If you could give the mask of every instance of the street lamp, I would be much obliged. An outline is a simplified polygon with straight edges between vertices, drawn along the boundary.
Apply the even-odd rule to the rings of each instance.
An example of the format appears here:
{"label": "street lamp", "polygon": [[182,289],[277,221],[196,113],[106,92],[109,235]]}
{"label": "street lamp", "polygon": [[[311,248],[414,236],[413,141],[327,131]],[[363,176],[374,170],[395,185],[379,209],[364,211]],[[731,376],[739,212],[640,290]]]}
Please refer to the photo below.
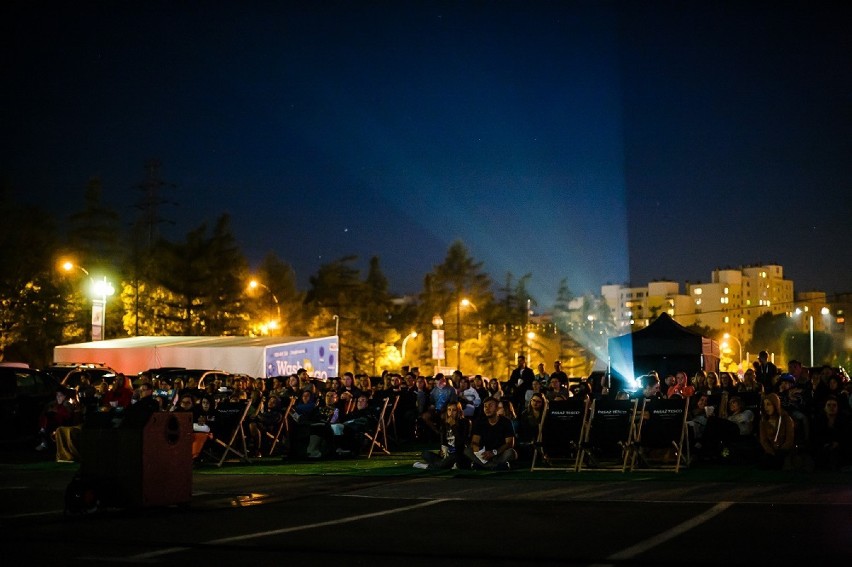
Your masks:
{"label": "street lamp", "polygon": [[432,319],[432,324],[436,328],[432,330],[432,358],[438,360],[438,366],[441,366],[441,362],[443,361],[445,352],[444,345],[444,332],[441,328],[444,322],[442,317],[437,313]]}
{"label": "street lamp", "polygon": [[276,309],[277,317],[277,321],[272,322],[267,326],[271,329],[277,329],[279,324],[281,320],[281,313],[279,301],[277,297],[268,286],[256,280],[252,279],[249,283],[249,289],[255,289],[261,287],[266,290],[270,294],[274,301]]}
{"label": "street lamp", "polygon": [[458,346],[457,351],[457,369],[461,371],[461,355],[462,333],[460,316],[461,318],[461,307],[472,307],[476,312],[478,308],[467,298],[462,298],[456,303],[457,319],[457,342]]}
{"label": "street lamp", "polygon": [[417,331],[413,331],[404,338],[402,342],[401,353],[401,357],[403,362],[405,361],[406,351],[406,344],[409,339],[417,337]]}
{"label": "street lamp", "polygon": [[[808,320],[809,334],[810,363],[810,367],[814,367],[814,318],[811,311],[806,308],[809,312]],[[827,307],[823,307],[819,312],[823,315],[827,315],[831,312]],[[799,315],[802,313],[802,309],[796,307],[795,314]]]}
{"label": "street lamp", "polygon": [[100,280],[95,280],[85,268],[70,261],[66,261],[62,265],[63,270],[67,272],[77,269],[84,273],[89,278],[91,283],[92,305],[91,334],[92,341],[99,341],[104,340],[105,334],[105,313],[107,297],[113,295],[115,290],[112,284],[107,280],[105,276]]}
{"label": "street lamp", "polygon": [[735,340],[738,345],[739,351],[739,360],[738,367],[741,367],[743,362],[742,349],[742,345],[739,339],[729,333],[724,333],[723,338],[727,340],[727,339],[731,339]]}

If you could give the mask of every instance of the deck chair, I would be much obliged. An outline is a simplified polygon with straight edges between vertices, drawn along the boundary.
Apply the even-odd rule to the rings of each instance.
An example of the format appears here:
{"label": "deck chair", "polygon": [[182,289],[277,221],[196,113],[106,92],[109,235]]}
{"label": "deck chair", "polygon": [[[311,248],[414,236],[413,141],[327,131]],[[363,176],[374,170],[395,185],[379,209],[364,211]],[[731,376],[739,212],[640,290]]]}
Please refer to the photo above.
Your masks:
{"label": "deck chair", "polygon": [[371,456],[376,448],[388,455],[391,454],[388,448],[386,422],[387,418],[386,415],[388,410],[389,398],[384,398],[375,405],[371,405],[376,413],[376,426],[374,430],[363,432],[370,445],[367,455],[368,460]]}
{"label": "deck chair", "polygon": [[283,438],[289,435],[289,417],[295,404],[297,398],[291,396],[287,407],[279,424],[277,429],[274,433],[267,431],[263,432],[265,437],[272,440],[269,450],[268,455],[273,456],[276,448],[279,443],[283,444]]}
{"label": "deck chair", "polygon": [[577,471],[590,470],[600,471],[615,470],[625,471],[627,466],[627,450],[636,425],[638,400],[617,400],[609,398],[603,398],[592,401],[588,412],[577,462]]}
{"label": "deck chair", "polygon": [[[644,461],[647,470],[670,470],[677,473],[682,466],[688,466],[689,458],[689,444],[687,438],[687,427],[689,404],[689,398],[674,398],[670,399],[648,400],[644,405],[638,427],[629,449],[630,471],[635,470],[638,461]],[[654,457],[654,451],[661,453],[663,457]]]}
{"label": "deck chair", "polygon": [[249,457],[244,426],[246,418],[251,408],[251,403],[246,402],[242,403],[223,403],[218,409],[218,414],[213,431],[214,437],[212,441],[213,449],[219,449],[220,454],[212,453],[214,464],[219,468],[232,455],[241,461],[248,463],[252,462]]}
{"label": "deck chair", "polygon": [[562,470],[576,472],[580,453],[580,448],[590,406],[589,399],[575,397],[567,400],[558,400],[549,402],[544,411],[532,460],[530,471],[545,470]]}
{"label": "deck chair", "polygon": [[390,406],[386,412],[385,429],[394,443],[398,443],[399,441],[396,422],[396,415],[400,397],[399,395],[393,395],[393,402],[389,404]]}

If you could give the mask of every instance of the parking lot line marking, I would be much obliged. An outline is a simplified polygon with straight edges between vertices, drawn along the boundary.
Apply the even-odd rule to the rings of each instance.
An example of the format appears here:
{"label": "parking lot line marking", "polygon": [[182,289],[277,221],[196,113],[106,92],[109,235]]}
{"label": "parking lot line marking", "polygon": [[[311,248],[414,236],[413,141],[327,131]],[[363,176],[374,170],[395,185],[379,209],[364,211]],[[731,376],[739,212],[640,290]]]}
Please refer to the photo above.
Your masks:
{"label": "parking lot line marking", "polygon": [[[326,527],[394,514],[430,506],[448,501],[452,499],[436,499],[403,507],[346,517],[327,521],[301,525],[278,529],[217,539],[204,542],[198,545],[218,545],[250,540],[258,538],[284,534],[311,529]],[[136,561],[149,559],[192,549],[188,547],[174,547],[140,554],[133,556],[128,560]]]}
{"label": "parking lot line marking", "polygon": [[708,510],[675,526],[667,531],[663,532],[607,557],[607,560],[618,561],[623,561],[632,559],[636,556],[672,539],[690,530],[695,528],[731,507],[735,503],[731,502],[720,502]]}

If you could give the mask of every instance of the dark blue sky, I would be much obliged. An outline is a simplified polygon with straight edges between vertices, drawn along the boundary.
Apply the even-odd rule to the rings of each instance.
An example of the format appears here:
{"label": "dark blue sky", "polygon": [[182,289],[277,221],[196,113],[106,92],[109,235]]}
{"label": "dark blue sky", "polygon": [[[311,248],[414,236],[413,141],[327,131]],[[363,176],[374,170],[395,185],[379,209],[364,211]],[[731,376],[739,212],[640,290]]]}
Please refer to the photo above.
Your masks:
{"label": "dark blue sky", "polygon": [[252,263],[271,250],[293,265],[303,285],[321,264],[347,255],[378,256],[395,292],[416,291],[456,238],[462,240],[499,285],[507,272],[532,275],[531,289],[543,308],[549,305],[563,276],[576,293],[597,292],[603,283],[645,283],[650,279],[708,280],[712,268],[764,262],[780,262],[799,290],[852,291],[848,229],[852,178],[852,64],[848,14],[825,3],[771,3],[587,2],[352,2],[164,3],[19,3],[3,6],[4,59],[2,181],[23,198],[49,205],[61,215],[78,207],[88,178],[101,175],[109,202],[130,216],[149,158],[160,160],[163,180],[176,185],[167,196],[178,204],[161,209],[179,235],[228,211],[238,238]]}

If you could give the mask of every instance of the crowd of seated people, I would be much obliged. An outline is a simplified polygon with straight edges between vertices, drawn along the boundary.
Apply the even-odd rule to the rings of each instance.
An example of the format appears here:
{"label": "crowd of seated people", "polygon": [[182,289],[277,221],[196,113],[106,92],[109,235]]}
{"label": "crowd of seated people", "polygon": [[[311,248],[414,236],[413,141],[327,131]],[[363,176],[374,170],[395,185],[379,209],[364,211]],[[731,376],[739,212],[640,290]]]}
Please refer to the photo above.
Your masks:
{"label": "crowd of seated people", "polygon": [[[569,385],[558,364],[550,376],[541,365],[532,379],[501,380],[461,374],[422,376],[416,368],[399,373],[385,372],[378,379],[349,372],[326,381],[312,379],[304,368],[289,376],[264,379],[235,375],[199,386],[176,378],[173,384],[142,374],[134,382],[119,373],[111,383],[81,380],[78,391],[63,391],[42,415],[39,450],[56,443],[58,460],[77,460],[73,437],[87,419],[111,420],[116,427],[130,415],[135,423],[152,411],[191,411],[195,432],[211,439],[227,435],[216,423],[232,423],[250,404],[244,423],[247,448],[253,457],[269,455],[275,446],[287,458],[321,459],[360,455],[366,446],[364,434],[373,431],[379,417],[377,408],[386,397],[389,401],[385,423],[395,442],[415,442],[431,446],[417,466],[424,468],[481,467],[508,467],[511,461],[529,459],[543,412],[550,402],[581,396],[643,399],[690,398],[689,443],[696,455],[708,461],[752,463],[757,466],[784,468],[798,461],[819,469],[839,470],[852,466],[852,408],[849,395],[852,384],[827,368],[811,373],[794,359],[783,372],[761,358],[742,374],[698,371],[691,377],[683,370],[662,378],[654,371],[642,378],[642,386],[634,391],[611,391],[584,383]],[[533,371],[520,367],[518,374],[525,377]],[[286,438],[275,439],[280,431]]]}
{"label": "crowd of seated people", "polygon": [[[739,377],[736,373],[697,372],[690,381],[682,371],[662,382],[670,384],[664,395],[656,372],[645,376],[642,392],[645,399],[681,397],[690,398],[689,439],[693,452],[701,458],[712,461],[744,461],[765,468],[847,470],[852,464],[852,407],[849,395],[852,385],[826,365],[818,372],[811,372],[796,360],[790,360],[784,373],[767,360],[762,352],[759,359]],[[753,400],[751,407],[747,407],[746,400]]]}

